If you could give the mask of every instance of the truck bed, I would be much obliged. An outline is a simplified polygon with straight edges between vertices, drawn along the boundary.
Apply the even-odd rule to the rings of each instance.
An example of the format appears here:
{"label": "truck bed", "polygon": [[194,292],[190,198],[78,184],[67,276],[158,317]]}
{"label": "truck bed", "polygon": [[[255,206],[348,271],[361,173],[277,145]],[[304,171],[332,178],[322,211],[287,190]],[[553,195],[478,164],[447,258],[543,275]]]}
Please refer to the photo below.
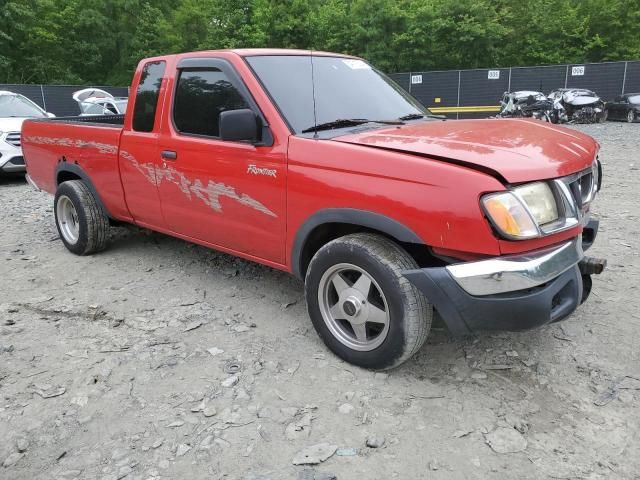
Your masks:
{"label": "truck bed", "polygon": [[35,120],[41,122],[49,122],[73,124],[88,124],[96,126],[113,127],[123,127],[125,115],[121,114],[119,115],[114,115],[78,116],[58,117]]}
{"label": "truck bed", "polygon": [[28,175],[39,188],[52,194],[56,191],[57,185],[62,179],[77,178],[89,179],[95,191],[99,192],[103,204],[112,217],[128,216],[121,182],[118,175],[118,149],[124,121],[124,115],[68,117],[25,121],[22,128],[22,146]]}

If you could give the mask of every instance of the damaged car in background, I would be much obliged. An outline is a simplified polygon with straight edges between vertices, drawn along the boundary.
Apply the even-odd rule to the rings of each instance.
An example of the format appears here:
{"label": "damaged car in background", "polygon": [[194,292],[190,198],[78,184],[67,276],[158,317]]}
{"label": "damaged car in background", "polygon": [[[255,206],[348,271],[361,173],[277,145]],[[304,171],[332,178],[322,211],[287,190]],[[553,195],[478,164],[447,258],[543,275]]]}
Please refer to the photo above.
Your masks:
{"label": "damaged car in background", "polygon": [[128,99],[127,97],[115,97],[111,94],[103,90],[95,88],[86,88],[73,93],[72,97],[78,104],[80,111],[80,116],[105,115],[123,115],[126,110]]}
{"label": "damaged car in background", "polygon": [[597,94],[590,90],[575,88],[563,88],[552,91],[547,97],[553,102],[554,113],[558,119],[558,123],[596,123],[606,121],[606,114],[605,103]]}
{"label": "damaged car in background", "polygon": [[505,92],[500,103],[500,113],[495,117],[502,118],[533,118],[549,122],[557,123],[557,115],[554,115],[553,101],[549,100],[542,92],[523,90],[524,91]]}

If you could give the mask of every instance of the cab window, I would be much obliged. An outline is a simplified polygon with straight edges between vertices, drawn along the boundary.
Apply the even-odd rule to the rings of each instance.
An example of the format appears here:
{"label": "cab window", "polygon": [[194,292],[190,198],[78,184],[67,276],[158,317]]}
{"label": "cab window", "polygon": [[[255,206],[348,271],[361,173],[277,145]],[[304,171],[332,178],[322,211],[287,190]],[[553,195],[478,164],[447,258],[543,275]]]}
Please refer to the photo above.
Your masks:
{"label": "cab window", "polygon": [[174,99],[173,116],[175,128],[182,134],[200,135],[211,137],[219,137],[219,116],[222,111],[250,108],[249,104],[223,71],[216,68],[198,69],[185,69],[180,71]]}
{"label": "cab window", "polygon": [[165,69],[165,61],[155,61],[146,63],[142,71],[140,82],[137,89],[133,115],[133,130],[143,132],[151,132],[154,128],[155,117],[160,89]]}

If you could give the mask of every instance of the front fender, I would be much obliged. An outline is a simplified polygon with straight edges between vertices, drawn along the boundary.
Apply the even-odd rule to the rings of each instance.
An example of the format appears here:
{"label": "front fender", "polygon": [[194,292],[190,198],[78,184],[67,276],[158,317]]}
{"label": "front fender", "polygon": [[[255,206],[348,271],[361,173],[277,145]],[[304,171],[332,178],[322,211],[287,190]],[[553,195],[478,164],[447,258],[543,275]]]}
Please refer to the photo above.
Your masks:
{"label": "front fender", "polygon": [[302,279],[302,253],[305,245],[311,233],[320,225],[336,223],[354,225],[378,231],[391,237],[400,242],[418,244],[424,244],[423,240],[413,231],[401,223],[387,216],[364,210],[349,208],[332,208],[317,211],[304,222],[297,232],[292,246],[291,257],[292,273]]}

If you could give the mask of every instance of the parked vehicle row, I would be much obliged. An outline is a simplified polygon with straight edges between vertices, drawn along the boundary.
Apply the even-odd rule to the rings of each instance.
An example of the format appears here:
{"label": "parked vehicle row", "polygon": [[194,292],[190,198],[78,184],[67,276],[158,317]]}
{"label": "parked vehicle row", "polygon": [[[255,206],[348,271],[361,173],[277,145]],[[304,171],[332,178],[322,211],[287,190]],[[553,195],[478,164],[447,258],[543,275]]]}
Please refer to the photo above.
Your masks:
{"label": "parked vehicle row", "polygon": [[505,92],[500,103],[501,110],[497,117],[502,118],[533,118],[554,123],[592,123],[603,122],[607,120],[625,120],[631,123],[640,117],[640,94],[629,93],[618,97],[612,102],[605,102],[595,93],[589,89],[569,88],[563,88],[552,91],[547,95],[538,91],[525,91]]}

